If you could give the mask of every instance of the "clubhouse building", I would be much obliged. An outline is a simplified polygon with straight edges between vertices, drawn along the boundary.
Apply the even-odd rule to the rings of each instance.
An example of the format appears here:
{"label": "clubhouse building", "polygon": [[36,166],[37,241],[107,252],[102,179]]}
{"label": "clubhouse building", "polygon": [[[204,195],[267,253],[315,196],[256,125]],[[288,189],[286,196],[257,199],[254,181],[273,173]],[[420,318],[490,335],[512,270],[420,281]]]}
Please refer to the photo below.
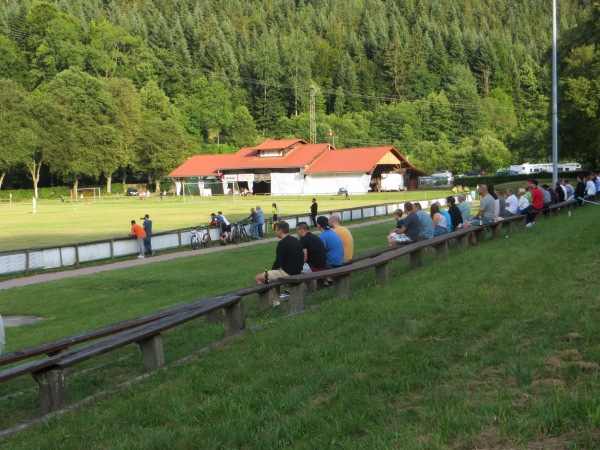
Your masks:
{"label": "clubhouse building", "polygon": [[301,139],[269,140],[257,146],[241,148],[236,154],[204,155],[197,155],[189,159],[168,176],[174,181],[178,195],[183,185],[197,184],[200,195],[209,195],[213,193],[250,192],[257,194],[286,195],[313,195],[336,194],[341,188],[346,190],[351,194],[364,194],[370,191],[393,191],[411,189],[416,189],[418,177],[426,174],[410,164],[406,158],[392,146],[341,149],[337,149],[326,143],[310,144]]}

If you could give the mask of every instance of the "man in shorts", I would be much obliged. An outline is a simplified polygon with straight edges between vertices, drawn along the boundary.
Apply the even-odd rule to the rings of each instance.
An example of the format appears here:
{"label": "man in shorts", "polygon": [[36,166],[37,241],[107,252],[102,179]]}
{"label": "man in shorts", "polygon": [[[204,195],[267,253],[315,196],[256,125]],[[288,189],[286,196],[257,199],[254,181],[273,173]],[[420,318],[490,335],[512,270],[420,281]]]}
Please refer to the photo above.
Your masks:
{"label": "man in shorts", "polygon": [[[289,224],[283,220],[276,223],[275,231],[279,240],[276,250],[276,257],[271,269],[266,271],[269,283],[275,281],[282,277],[301,274],[304,263],[304,254],[302,246],[299,240],[289,234]],[[255,282],[260,285],[265,283],[265,272],[260,272],[255,277]],[[278,302],[274,302],[274,305],[278,305]]]}
{"label": "man in shorts", "polygon": [[402,227],[394,229],[389,235],[388,240],[390,246],[408,244],[419,240],[421,231],[421,223],[417,215],[411,202],[406,202],[404,205],[404,209],[407,215],[403,222]]}

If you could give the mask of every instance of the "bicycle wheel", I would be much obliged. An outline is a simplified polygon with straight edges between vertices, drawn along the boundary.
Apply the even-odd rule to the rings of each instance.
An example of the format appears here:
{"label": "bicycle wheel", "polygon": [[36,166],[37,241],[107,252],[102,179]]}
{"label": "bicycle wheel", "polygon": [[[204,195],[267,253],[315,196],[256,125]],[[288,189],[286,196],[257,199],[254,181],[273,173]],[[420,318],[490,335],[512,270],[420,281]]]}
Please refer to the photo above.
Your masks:
{"label": "bicycle wheel", "polygon": [[240,233],[241,231],[241,237],[245,242],[249,242],[250,238],[250,237],[245,227],[246,226],[241,226]]}
{"label": "bicycle wheel", "polygon": [[212,241],[210,236],[208,232],[204,234],[202,239],[202,243],[205,247],[209,247],[212,245]]}
{"label": "bicycle wheel", "polygon": [[232,237],[233,241],[235,244],[239,244],[240,242],[241,237],[240,234],[239,226],[232,231]]}
{"label": "bicycle wheel", "polygon": [[200,240],[197,234],[193,234],[191,238],[191,245],[194,250],[197,250],[200,246]]}

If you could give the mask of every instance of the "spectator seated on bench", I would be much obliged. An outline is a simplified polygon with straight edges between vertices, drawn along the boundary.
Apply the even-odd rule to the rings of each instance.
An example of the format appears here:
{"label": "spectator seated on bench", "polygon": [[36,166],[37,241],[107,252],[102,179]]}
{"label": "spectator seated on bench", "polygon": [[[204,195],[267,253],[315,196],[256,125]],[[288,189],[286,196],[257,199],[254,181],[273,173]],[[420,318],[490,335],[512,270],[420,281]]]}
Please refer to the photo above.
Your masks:
{"label": "spectator seated on bench", "polygon": [[[390,246],[406,244],[418,241],[420,236],[421,228],[421,223],[412,203],[406,201],[404,208],[407,214],[406,218],[404,219],[401,227],[397,227],[392,231],[388,237],[388,243]],[[397,221],[397,226],[401,216],[401,211],[397,210],[394,214],[394,216]]]}

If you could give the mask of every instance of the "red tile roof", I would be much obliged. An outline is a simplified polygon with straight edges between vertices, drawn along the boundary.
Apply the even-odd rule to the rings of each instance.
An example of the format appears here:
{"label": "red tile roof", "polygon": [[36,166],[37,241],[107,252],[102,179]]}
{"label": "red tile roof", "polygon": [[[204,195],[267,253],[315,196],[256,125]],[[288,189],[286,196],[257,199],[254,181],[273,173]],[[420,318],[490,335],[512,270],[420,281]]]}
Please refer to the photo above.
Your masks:
{"label": "red tile roof", "polygon": [[217,169],[221,166],[228,163],[226,162],[236,155],[226,154],[210,154],[208,155],[197,155],[190,158],[167,176],[172,177],[187,177],[210,176],[218,176]]}
{"label": "red tile roof", "polygon": [[[328,144],[324,143],[318,144],[309,144],[297,139],[296,141],[269,141],[258,147],[248,148],[243,148],[236,153],[231,160],[226,161],[219,169],[230,170],[280,169],[302,169],[307,166],[321,154],[327,150]],[[287,152],[284,156],[262,157],[258,156],[258,150],[276,150],[288,148],[290,146],[283,147],[280,143],[286,143],[291,142],[295,143],[300,141],[305,143]],[[280,144],[273,146],[273,142]]]}
{"label": "red tile roof", "polygon": [[330,150],[326,152],[303,173],[326,173],[371,172],[386,155],[390,152],[398,159],[398,164],[415,169],[406,159],[403,155],[398,152],[393,146],[386,146],[382,147],[356,148],[348,149]]}
{"label": "red tile roof", "polygon": [[269,140],[264,142],[253,148],[257,150],[270,150],[285,149],[294,145],[295,144],[299,143],[303,144],[307,144],[307,142],[301,139],[292,139],[288,140]]}

